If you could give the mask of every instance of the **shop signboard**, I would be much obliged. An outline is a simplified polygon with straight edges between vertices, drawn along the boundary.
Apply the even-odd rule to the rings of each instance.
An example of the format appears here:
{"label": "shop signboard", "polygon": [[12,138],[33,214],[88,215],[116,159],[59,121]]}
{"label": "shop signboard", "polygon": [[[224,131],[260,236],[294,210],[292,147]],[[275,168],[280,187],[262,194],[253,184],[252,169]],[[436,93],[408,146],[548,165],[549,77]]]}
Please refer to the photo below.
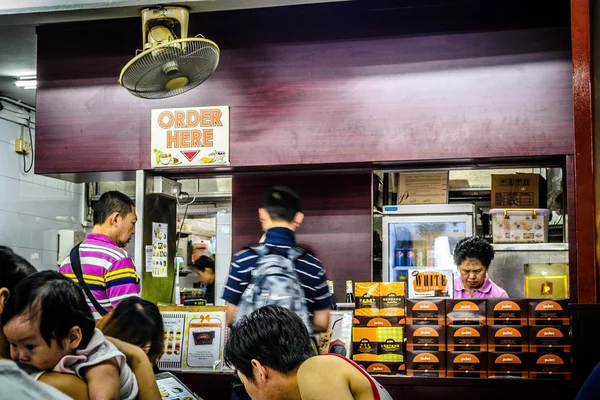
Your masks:
{"label": "shop signboard", "polygon": [[230,145],[229,106],[214,106],[212,107],[202,107],[155,109],[151,111],[151,168],[193,167],[230,165],[229,143]]}

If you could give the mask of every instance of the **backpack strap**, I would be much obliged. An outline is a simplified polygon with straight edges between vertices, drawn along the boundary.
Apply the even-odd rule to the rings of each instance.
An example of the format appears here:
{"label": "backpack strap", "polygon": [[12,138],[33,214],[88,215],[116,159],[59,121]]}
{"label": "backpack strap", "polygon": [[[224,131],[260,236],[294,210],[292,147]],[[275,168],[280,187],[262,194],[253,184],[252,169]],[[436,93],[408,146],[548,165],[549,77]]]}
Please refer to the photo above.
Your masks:
{"label": "backpack strap", "polygon": [[260,243],[248,247],[259,256],[264,256],[268,254],[270,252],[268,248],[265,244]]}
{"label": "backpack strap", "polygon": [[70,253],[70,262],[73,273],[76,275],[79,285],[83,290],[87,297],[90,301],[97,312],[102,316],[108,314],[108,311],[101,306],[85,282],[83,277],[83,273],[81,264],[79,248],[80,248],[80,244],[79,244],[73,248]]}
{"label": "backpack strap", "polygon": [[291,261],[295,262],[297,260],[305,254],[305,250],[302,248],[298,246],[294,246],[288,250],[288,257]]}

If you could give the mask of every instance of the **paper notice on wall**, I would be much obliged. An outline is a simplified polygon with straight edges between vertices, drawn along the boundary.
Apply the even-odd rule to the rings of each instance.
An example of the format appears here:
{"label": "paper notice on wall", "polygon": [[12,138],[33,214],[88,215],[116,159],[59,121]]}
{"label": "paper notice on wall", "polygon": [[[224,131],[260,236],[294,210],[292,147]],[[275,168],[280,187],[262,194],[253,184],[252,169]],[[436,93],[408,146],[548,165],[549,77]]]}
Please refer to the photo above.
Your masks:
{"label": "paper notice on wall", "polygon": [[399,177],[398,204],[443,204],[448,203],[448,171],[443,172],[427,173],[401,173]]}
{"label": "paper notice on wall", "polygon": [[153,245],[148,245],[146,246],[145,247],[145,272],[147,272],[151,273],[153,270]]}
{"label": "paper notice on wall", "polygon": [[152,222],[152,277],[167,277],[168,257],[168,248],[167,244],[168,234],[168,223],[160,223]]}

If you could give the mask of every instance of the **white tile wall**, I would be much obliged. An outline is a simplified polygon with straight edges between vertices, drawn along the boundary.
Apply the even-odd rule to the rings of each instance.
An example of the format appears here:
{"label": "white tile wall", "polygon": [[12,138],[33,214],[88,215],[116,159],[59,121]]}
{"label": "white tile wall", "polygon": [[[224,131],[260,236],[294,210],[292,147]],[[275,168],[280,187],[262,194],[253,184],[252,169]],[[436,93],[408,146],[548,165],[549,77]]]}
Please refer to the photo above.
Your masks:
{"label": "white tile wall", "polygon": [[[14,152],[14,143],[21,133],[19,125],[0,119],[0,245],[12,247],[14,251],[27,259],[38,269],[57,269],[57,250],[58,243],[57,230],[62,229],[83,230],[79,221],[80,211],[80,197],[83,189],[81,185],[33,174],[35,167],[28,173],[24,172],[22,156]],[[29,167],[32,158],[27,156],[25,164]],[[24,138],[28,139],[27,131]]]}

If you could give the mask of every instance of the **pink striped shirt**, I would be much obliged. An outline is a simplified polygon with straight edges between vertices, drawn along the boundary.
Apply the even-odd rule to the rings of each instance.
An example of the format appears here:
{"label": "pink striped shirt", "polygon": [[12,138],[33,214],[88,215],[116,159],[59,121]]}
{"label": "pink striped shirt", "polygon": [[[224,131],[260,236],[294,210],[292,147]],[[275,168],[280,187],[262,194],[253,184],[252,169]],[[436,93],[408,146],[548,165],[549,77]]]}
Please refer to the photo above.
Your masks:
{"label": "pink striped shirt", "polygon": [[[80,256],[84,280],[97,300],[110,313],[122,299],[132,296],[138,296],[140,291],[139,281],[133,262],[125,250],[113,243],[111,239],[104,235],[96,234],[88,234],[80,247]],[[63,262],[59,271],[76,282],[78,281],[71,267],[69,256]],[[101,318],[89,300],[86,300],[96,319]]]}

